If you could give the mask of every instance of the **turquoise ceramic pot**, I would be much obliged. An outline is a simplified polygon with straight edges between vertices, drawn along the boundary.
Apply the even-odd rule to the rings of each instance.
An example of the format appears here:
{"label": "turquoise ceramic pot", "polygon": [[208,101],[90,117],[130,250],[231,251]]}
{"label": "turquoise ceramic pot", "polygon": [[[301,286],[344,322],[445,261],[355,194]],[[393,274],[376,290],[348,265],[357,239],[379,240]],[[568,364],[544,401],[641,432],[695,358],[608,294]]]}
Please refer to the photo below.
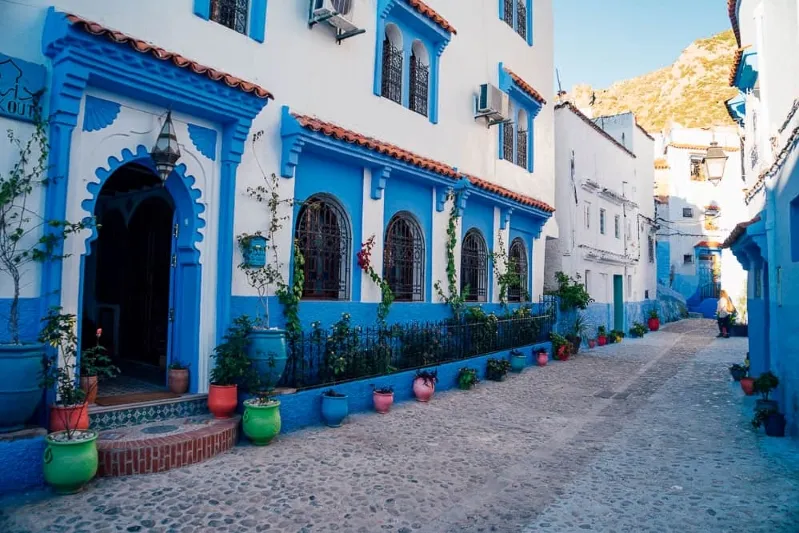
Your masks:
{"label": "turquoise ceramic pot", "polygon": [[340,427],[343,420],[348,416],[348,398],[346,395],[342,396],[334,396],[322,395],[322,417],[326,425],[330,427]]}
{"label": "turquoise ceramic pot", "polygon": [[248,337],[249,344],[248,349],[248,354],[260,376],[272,386],[276,386],[285,371],[287,360],[287,353],[285,331],[276,329],[261,330],[257,329],[251,331]]}
{"label": "turquoise ceramic pot", "polygon": [[26,421],[32,417],[42,396],[42,390],[39,385],[42,369],[42,363],[45,347],[41,344],[28,344],[12,345],[0,344],[0,433],[14,431],[23,427]]}
{"label": "turquoise ceramic pot", "polygon": [[526,356],[522,354],[523,355],[511,355],[510,360],[511,366],[511,370],[517,373],[522,372],[526,365]]}

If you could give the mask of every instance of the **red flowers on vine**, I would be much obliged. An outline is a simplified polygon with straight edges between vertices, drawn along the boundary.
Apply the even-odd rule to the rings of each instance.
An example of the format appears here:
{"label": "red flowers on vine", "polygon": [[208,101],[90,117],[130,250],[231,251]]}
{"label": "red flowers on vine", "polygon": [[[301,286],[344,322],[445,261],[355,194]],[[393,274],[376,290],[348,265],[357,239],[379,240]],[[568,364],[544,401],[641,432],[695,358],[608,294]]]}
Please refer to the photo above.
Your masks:
{"label": "red flowers on vine", "polygon": [[361,250],[357,254],[357,261],[359,266],[362,270],[367,271],[370,267],[370,263],[371,253],[374,246],[375,237],[373,234],[368,240],[361,245]]}

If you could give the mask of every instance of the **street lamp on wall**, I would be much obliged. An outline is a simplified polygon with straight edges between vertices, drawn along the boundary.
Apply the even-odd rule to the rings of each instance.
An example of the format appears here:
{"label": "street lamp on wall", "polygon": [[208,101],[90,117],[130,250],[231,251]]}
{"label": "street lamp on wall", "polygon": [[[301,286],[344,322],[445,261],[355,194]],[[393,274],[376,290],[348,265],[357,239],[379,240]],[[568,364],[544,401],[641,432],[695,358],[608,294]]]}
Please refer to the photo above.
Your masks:
{"label": "street lamp on wall", "polygon": [[707,151],[704,160],[708,180],[715,185],[719,183],[723,177],[726,164],[728,157],[724,152],[722,148],[718,146],[718,142],[712,141]]}
{"label": "street lamp on wall", "polygon": [[169,111],[151,153],[152,158],[159,176],[164,183],[175,168],[177,161],[181,156],[171,116],[171,111]]}

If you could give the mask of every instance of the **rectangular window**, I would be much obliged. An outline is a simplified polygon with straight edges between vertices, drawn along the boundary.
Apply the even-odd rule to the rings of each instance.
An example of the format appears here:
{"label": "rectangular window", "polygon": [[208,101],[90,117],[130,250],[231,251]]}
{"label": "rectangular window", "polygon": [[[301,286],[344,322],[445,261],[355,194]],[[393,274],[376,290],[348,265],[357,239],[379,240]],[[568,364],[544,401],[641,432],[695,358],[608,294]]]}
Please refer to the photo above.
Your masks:
{"label": "rectangular window", "polygon": [[381,95],[384,97],[397,103],[402,104],[403,52],[393,45],[387,35],[383,44],[382,82]]}
{"label": "rectangular window", "polygon": [[249,8],[249,0],[211,0],[210,9],[210,19],[231,29],[243,34],[247,34],[247,28]]}
{"label": "rectangular window", "polygon": [[694,260],[694,256],[691,254],[684,254],[683,257],[684,264],[693,264]]}
{"label": "rectangular window", "polygon": [[693,181],[705,181],[704,162],[703,164],[704,156],[696,154],[691,156],[690,161],[690,179]]}
{"label": "rectangular window", "polygon": [[510,162],[514,162],[514,123],[510,122],[502,125],[503,133],[503,159]]}
{"label": "rectangular window", "polygon": [[585,273],[584,285],[586,292],[590,292],[591,282],[590,284],[591,272],[590,270],[586,270]]}
{"label": "rectangular window", "polygon": [[500,8],[500,18],[520,36],[528,42],[528,44],[532,45],[530,22],[530,11],[532,7],[529,0],[499,0]]}
{"label": "rectangular window", "polygon": [[514,26],[514,8],[515,0],[502,0],[504,9],[503,10],[503,19],[512,29]]}
{"label": "rectangular window", "polygon": [[686,218],[692,218],[693,216],[693,210],[694,209],[686,207],[688,208],[683,208],[683,217]]}
{"label": "rectangular window", "polygon": [[620,229],[620,217],[619,215],[615,215],[614,220],[614,232],[615,238],[619,239],[621,238]]}
{"label": "rectangular window", "polygon": [[604,209],[600,209],[600,233],[604,235],[606,233],[605,228],[605,222],[606,210]]}
{"label": "rectangular window", "polygon": [[584,213],[584,224],[586,229],[590,229],[591,225],[590,226],[591,216],[591,206],[590,202],[586,202],[585,204]]}
{"label": "rectangular window", "polygon": [[528,168],[527,162],[528,148],[528,132],[522,128],[524,124],[519,124],[518,128],[517,137],[516,164],[524,169]]}
{"label": "rectangular window", "polygon": [[649,263],[654,263],[655,261],[655,252],[654,239],[652,236],[648,236],[648,255]]}

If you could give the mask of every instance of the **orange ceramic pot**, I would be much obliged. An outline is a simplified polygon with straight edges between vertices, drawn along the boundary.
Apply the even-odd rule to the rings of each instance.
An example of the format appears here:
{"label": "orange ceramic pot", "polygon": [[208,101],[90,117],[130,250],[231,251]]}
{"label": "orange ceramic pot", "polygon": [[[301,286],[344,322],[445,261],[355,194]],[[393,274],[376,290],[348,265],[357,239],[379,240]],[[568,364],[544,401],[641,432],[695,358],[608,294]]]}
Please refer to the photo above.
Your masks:
{"label": "orange ceramic pot", "polygon": [[388,413],[393,403],[394,399],[394,393],[385,393],[373,392],[373,401],[375,409],[378,413],[384,414]]}
{"label": "orange ceramic pot", "polygon": [[754,394],[754,379],[750,377],[745,377],[740,380],[740,385],[742,389],[747,396],[750,396]]}
{"label": "orange ceramic pot", "polygon": [[81,376],[80,381],[81,389],[85,392],[86,396],[86,402],[89,404],[94,404],[96,401],[98,390],[98,376]]}
{"label": "orange ceramic pot", "polygon": [[50,409],[50,432],[55,432],[69,430],[89,430],[88,402],[81,405],[67,406],[52,405]]}
{"label": "orange ceramic pot", "polygon": [[208,396],[208,405],[209,411],[213,414],[215,418],[222,419],[230,418],[233,414],[237,406],[238,401],[237,392],[237,385],[231,385],[223,386],[211,384]]}
{"label": "orange ceramic pot", "polygon": [[189,369],[170,369],[168,372],[168,386],[170,391],[176,394],[183,394],[187,392],[189,387]]}
{"label": "orange ceramic pot", "polygon": [[435,390],[435,382],[431,381],[425,382],[424,378],[415,378],[413,382],[413,391],[417,401],[425,403],[430,401],[434,394]]}

